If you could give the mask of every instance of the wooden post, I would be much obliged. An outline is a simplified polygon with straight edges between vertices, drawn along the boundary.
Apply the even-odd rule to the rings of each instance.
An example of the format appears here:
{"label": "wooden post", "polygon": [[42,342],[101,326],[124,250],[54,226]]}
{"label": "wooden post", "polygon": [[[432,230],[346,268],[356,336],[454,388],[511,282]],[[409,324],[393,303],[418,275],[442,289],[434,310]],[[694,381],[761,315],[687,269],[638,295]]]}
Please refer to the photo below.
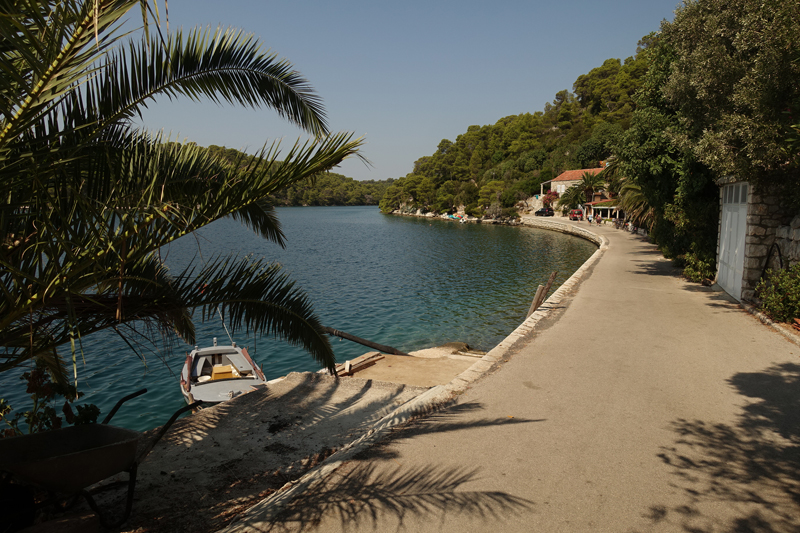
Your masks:
{"label": "wooden post", "polygon": [[539,305],[541,305],[546,298],[553,284],[558,272],[554,271],[550,276],[544,290],[541,301],[540,300]]}
{"label": "wooden post", "polygon": [[550,276],[545,286],[539,285],[535,296],[530,309],[528,313],[528,317],[535,312],[538,308],[545,300],[558,272],[554,271]]}
{"label": "wooden post", "polygon": [[539,285],[526,318],[533,314],[538,306],[537,303],[544,289],[544,285]]}
{"label": "wooden post", "polygon": [[383,345],[366,340],[339,330],[327,327],[323,327],[323,330],[330,335],[333,335],[372,348],[381,352],[396,355],[410,355],[389,346]]}

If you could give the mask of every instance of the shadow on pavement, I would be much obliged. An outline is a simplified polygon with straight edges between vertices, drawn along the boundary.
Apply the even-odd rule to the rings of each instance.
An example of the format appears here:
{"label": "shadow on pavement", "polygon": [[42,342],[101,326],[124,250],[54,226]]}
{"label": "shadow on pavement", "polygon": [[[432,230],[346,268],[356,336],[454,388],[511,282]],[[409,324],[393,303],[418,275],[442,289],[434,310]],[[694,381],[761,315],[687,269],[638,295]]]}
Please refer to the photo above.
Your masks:
{"label": "shadow on pavement", "polygon": [[475,419],[465,422],[456,421],[458,416],[483,409],[483,405],[478,402],[468,402],[466,403],[453,405],[444,410],[434,412],[403,426],[393,429],[390,434],[379,442],[365,450],[356,456],[356,460],[373,459],[393,459],[398,456],[398,452],[392,449],[391,444],[400,439],[407,439],[425,434],[450,432],[490,426],[510,425],[545,421],[547,419],[531,419],[511,418],[493,419],[489,418]]}
{"label": "shadow on pavement", "polygon": [[[634,266],[630,271],[635,274],[665,276],[679,278],[681,277],[681,270],[673,265],[669,261],[664,259],[658,252],[656,259],[630,260]],[[637,252],[637,256],[643,255],[648,252]]]}
{"label": "shadow on pavement", "polygon": [[378,531],[403,530],[408,519],[423,517],[427,520],[444,520],[445,514],[452,513],[468,517],[472,521],[483,521],[494,524],[532,508],[534,502],[503,492],[459,490],[465,485],[478,479],[479,469],[428,465],[405,469],[399,466],[387,471],[371,463],[351,463],[328,478],[324,487],[312,491],[307,495],[294,501],[269,524],[262,524],[257,530],[270,532],[301,531],[315,528],[325,519],[341,525],[342,531],[350,531],[362,526]]}
{"label": "shadow on pavement", "polygon": [[673,447],[663,449],[659,456],[671,467],[678,481],[676,485],[685,492],[686,504],[673,507],[653,506],[647,516],[653,523],[668,522],[693,533],[728,532],[800,532],[800,364],[785,363],[770,367],[762,372],[737,374],[728,381],[741,395],[751,400],[743,409],[736,423],[732,425],[700,421],[678,420],[671,427],[679,435]]}
{"label": "shadow on pavement", "polygon": [[493,524],[508,519],[533,508],[533,502],[501,491],[464,491],[464,486],[479,479],[479,468],[447,467],[432,464],[405,468],[396,461],[397,453],[392,446],[396,441],[428,433],[466,430],[471,428],[537,422],[541,420],[501,418],[487,418],[458,421],[459,417],[483,410],[483,405],[478,402],[466,402],[435,412],[392,431],[388,436],[357,455],[304,494],[294,499],[282,511],[268,512],[260,523],[249,522],[248,526],[254,530],[274,532],[315,530],[323,520],[347,532],[361,526],[378,531],[401,530],[408,519],[443,520],[447,513],[457,513],[476,522],[483,520]]}

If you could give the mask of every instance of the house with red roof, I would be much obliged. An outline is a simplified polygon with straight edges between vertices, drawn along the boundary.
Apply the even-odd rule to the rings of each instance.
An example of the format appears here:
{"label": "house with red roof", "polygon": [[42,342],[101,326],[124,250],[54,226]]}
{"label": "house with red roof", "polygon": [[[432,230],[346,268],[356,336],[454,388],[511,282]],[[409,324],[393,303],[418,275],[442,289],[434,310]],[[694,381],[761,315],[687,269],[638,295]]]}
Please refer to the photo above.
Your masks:
{"label": "house with red roof", "polygon": [[568,189],[574,185],[578,184],[581,180],[581,176],[585,173],[598,174],[604,169],[604,162],[601,162],[601,168],[581,169],[564,171],[557,177],[552,180],[541,183],[541,194],[544,194],[543,188],[545,184],[550,184],[550,190],[554,191],[561,195]]}

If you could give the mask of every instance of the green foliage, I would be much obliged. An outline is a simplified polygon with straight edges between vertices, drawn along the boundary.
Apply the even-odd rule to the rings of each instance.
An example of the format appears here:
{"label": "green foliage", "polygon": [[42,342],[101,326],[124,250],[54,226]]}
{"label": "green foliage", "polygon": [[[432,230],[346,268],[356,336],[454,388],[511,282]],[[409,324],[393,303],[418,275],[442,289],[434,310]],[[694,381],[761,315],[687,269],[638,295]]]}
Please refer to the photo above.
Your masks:
{"label": "green foliage", "polygon": [[555,202],[559,200],[559,195],[555,190],[551,190],[546,193],[542,200],[544,207],[548,207],[552,206]]}
{"label": "green foliage", "polygon": [[766,278],[759,282],[756,288],[756,295],[762,302],[761,307],[764,312],[774,320],[784,322],[788,322],[795,318],[800,318],[800,262],[789,269],[774,271],[770,269],[767,273]]}
{"label": "green foliage", "polygon": [[380,200],[379,205],[381,212],[388,213],[399,208],[404,199],[404,196],[402,184],[402,177],[401,179],[395,180],[386,190]]}
{"label": "green foliage", "polygon": [[[576,95],[563,89],[540,111],[501,118],[493,125],[471,126],[453,141],[442,139],[433,155],[418,158],[411,174],[402,179],[409,180],[416,176],[429,177],[436,189],[433,199],[421,200],[416,193],[416,183],[408,185],[407,198],[400,198],[396,190],[387,189],[388,198],[380,204],[384,213],[396,209],[402,204],[428,206],[440,211],[477,203],[487,208],[497,201],[500,208],[513,206],[516,202],[540,192],[540,184],[553,178],[565,170],[581,168],[596,168],[599,162],[609,156],[622,133],[628,127],[635,105],[631,96],[642,85],[648,62],[638,54],[635,58],[627,58],[624,63],[617,59],[610,59],[601,67],[579,77],[575,84]],[[460,184],[455,192],[441,192],[442,185],[448,182]],[[498,182],[504,183],[501,191]]]}
{"label": "green foliage", "polygon": [[675,143],[718,176],[732,176],[759,185],[781,185],[797,197],[800,184],[797,171],[800,153],[789,149],[787,139],[792,121],[784,111],[800,105],[800,65],[797,61],[800,31],[800,4],[794,0],[777,0],[766,3],[759,0],[690,0],[678,8],[673,22],[663,22],[660,40],[675,53],[670,72],[661,89],[667,102],[680,118],[682,129],[674,132]]}
{"label": "green foliage", "polygon": [[505,188],[505,182],[496,180],[489,182],[480,189],[478,203],[484,207],[488,207],[494,203],[499,203],[500,198]]}
{"label": "green foliage", "polygon": [[719,205],[716,178],[732,176],[753,183],[756,188],[769,184],[783,189],[785,201],[800,204],[800,154],[791,141],[792,114],[784,111],[799,108],[800,94],[797,38],[800,34],[800,6],[794,0],[778,0],[766,6],[755,0],[689,0],[679,7],[672,22],[663,21],[660,35],[649,35],[637,57],[646,60],[650,66],[634,99],[638,107],[631,118],[631,125],[614,148],[620,173],[638,187],[635,195],[629,188],[631,213],[651,227],[651,236],[667,257],[693,257],[689,264],[691,278],[702,276],[715,252]]}
{"label": "green foliage", "polygon": [[619,59],[607,59],[601,67],[593,69],[587,74],[579,76],[573,87],[580,103],[597,119],[622,125],[626,127],[635,106],[632,97],[641,85],[641,79],[647,69],[646,59],[638,56],[634,58],[628,58],[623,65]]}
{"label": "green foliage", "polygon": [[640,54],[648,58],[650,65],[641,90],[636,96],[639,107],[633,114],[630,127],[621,137],[615,151],[617,171],[630,180],[627,191],[629,212],[636,218],[636,224],[649,227],[651,237],[658,245],[666,257],[679,257],[691,251],[704,258],[715,254],[718,211],[718,189],[713,180],[714,174],[676,139],[685,129],[685,124],[663,95],[663,87],[671,74],[676,57],[675,50],[662,39],[653,38]]}
{"label": "green foliage", "polygon": [[485,210],[480,208],[476,203],[471,203],[465,207],[465,213],[468,215],[479,218],[485,214]]}
{"label": "green foliage", "polygon": [[[22,375],[20,379],[26,381],[26,392],[31,396],[32,404],[30,410],[15,413],[13,417],[8,418],[12,408],[4,399],[0,399],[0,419],[9,427],[0,433],[1,438],[22,435],[26,426],[28,433],[32,433],[61,428],[63,420],[54,407],[57,397],[63,398],[64,402],[61,411],[67,423],[77,425],[95,423],[100,411],[96,406],[91,404],[75,405],[76,414],[70,405],[84,394],[77,391],[76,387],[66,383],[53,382],[43,362],[39,359],[34,368]],[[20,422],[25,422],[23,427]]]}
{"label": "green foliage", "polygon": [[651,232],[654,222],[654,210],[647,201],[641,190],[641,187],[631,179],[625,179],[622,184],[618,199],[620,208],[624,211],[626,219],[632,224],[637,227],[646,228]]}
{"label": "green foliage", "polygon": [[696,283],[700,283],[708,279],[713,279],[716,273],[716,262],[715,257],[707,254],[703,255],[693,252],[689,252],[682,256],[682,261],[684,266],[682,274],[687,279]]}
{"label": "green foliage", "polygon": [[[281,229],[266,199],[283,188],[326,171],[357,153],[362,141],[346,133],[330,134],[319,96],[289,62],[267,52],[254,36],[232,29],[199,29],[162,35],[127,33],[119,25],[136,0],[112,2],[36,0],[16,3],[0,17],[1,48],[0,119],[0,298],[0,372],[36,360],[60,386],[67,381],[66,362],[60,351],[70,351],[74,376],[83,338],[106,328],[140,343],[142,327],[193,343],[196,317],[206,321],[221,311],[236,329],[267,333],[301,347],[329,369],[336,363],[327,337],[306,295],[291,282],[276,263],[227,255],[171,273],[158,249],[222,217],[231,217],[265,238],[283,244]],[[314,137],[307,143],[297,142],[283,154],[278,143],[265,147],[257,155],[215,154],[192,143],[180,144],[139,129],[133,120],[147,103],[156,97],[204,99],[257,108],[270,108]]]}
{"label": "green foliage", "polygon": [[[334,206],[377,205],[390,185],[395,181],[391,178],[387,180],[370,180],[358,181],[340,174],[328,171],[316,175],[304,180],[288,185],[282,189],[268,196],[269,203],[275,206]],[[234,166],[239,161],[246,160],[247,155],[235,149],[212,145],[207,148],[209,154],[222,162],[232,171],[240,171]]]}
{"label": "green foliage", "polygon": [[579,208],[586,200],[586,196],[583,188],[577,185],[573,185],[561,194],[557,204],[564,214],[565,213],[570,210]]}

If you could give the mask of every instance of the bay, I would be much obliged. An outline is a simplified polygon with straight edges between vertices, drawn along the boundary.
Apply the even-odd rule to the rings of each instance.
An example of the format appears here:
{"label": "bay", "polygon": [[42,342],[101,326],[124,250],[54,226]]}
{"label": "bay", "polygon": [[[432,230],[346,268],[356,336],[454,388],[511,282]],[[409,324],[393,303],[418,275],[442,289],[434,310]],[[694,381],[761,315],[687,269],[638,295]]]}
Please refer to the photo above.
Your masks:
{"label": "bay", "polygon": [[[559,271],[553,291],[595,252],[597,246],[576,237],[534,228],[478,224],[462,224],[448,220],[382,215],[376,207],[304,207],[276,209],[287,240],[286,249],[260,238],[231,219],[220,220],[162,250],[162,254],[175,273],[192,259],[198,264],[229,253],[278,261],[310,298],[323,324],[407,352],[455,341],[467,342],[474,349],[489,351],[524,320],[537,286],[545,282],[552,271]],[[120,397],[146,386],[148,393],[127,403],[112,420],[115,425],[143,431],[161,424],[184,403],[176,379],[189,347],[179,342],[160,346],[157,352],[145,353],[145,365],[115,334],[104,332],[83,340],[84,359],[79,361],[79,386],[86,396],[79,401],[97,404],[106,414]],[[301,349],[270,338],[256,338],[239,330],[230,333],[238,344],[247,346],[270,380],[293,371],[315,371],[320,367]],[[22,371],[11,371],[0,378],[0,395],[18,408],[30,405],[18,378]],[[221,344],[229,341],[219,317],[197,325],[197,344],[207,346],[216,336]],[[334,339],[332,343],[338,362],[353,358],[369,350],[361,345]]]}

